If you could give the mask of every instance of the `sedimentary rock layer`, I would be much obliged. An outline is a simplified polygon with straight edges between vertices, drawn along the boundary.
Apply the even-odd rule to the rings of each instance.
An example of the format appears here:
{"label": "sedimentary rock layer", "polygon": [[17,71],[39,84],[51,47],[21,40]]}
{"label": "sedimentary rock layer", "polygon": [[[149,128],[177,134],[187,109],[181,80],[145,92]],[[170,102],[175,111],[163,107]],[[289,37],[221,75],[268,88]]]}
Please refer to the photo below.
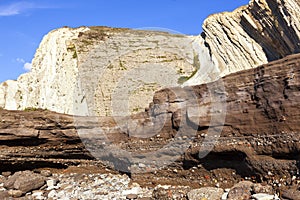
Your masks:
{"label": "sedimentary rock layer", "polygon": [[[140,125],[128,130],[130,134],[141,135],[139,127],[145,127],[146,123],[159,127],[162,120],[155,119],[164,119],[166,123],[160,136],[165,137],[163,145],[179,138],[186,138],[188,147],[181,164],[187,168],[200,164],[206,169],[230,168],[235,169],[237,173],[249,176],[254,175],[259,175],[265,178],[269,178],[274,175],[294,176],[299,172],[299,138],[300,128],[299,124],[300,116],[299,109],[300,103],[299,98],[300,70],[299,53],[259,67],[254,69],[238,72],[225,77],[216,82],[202,85],[184,88],[170,88],[156,92],[153,103],[148,112],[149,117],[144,120],[138,119]],[[169,147],[173,153],[176,148]],[[187,138],[193,137],[193,142]],[[185,149],[184,143],[181,147]],[[136,124],[133,120],[132,125]]]}
{"label": "sedimentary rock layer", "polygon": [[[216,67],[220,70],[217,74],[213,77],[222,76],[242,70],[253,68],[284,57],[291,54],[299,53],[300,49],[300,4],[298,0],[251,0],[248,5],[239,8],[232,12],[227,12],[211,15],[203,22],[203,31],[202,35],[209,50]],[[202,75],[205,70],[200,68],[199,73],[190,80],[187,84],[198,84],[202,77]]]}
{"label": "sedimentary rock layer", "polygon": [[[127,171],[129,166],[133,170],[158,170],[164,168],[163,162],[178,169],[188,170],[196,166],[199,174],[214,173],[218,170],[223,173],[234,173],[240,177],[251,176],[268,180],[278,176],[292,177],[298,175],[299,168],[300,104],[299,98],[300,86],[300,55],[296,54],[257,68],[236,73],[225,77],[219,81],[208,84],[184,88],[170,88],[156,92],[152,102],[146,112],[132,115],[129,120],[125,119],[79,117],[59,114],[48,111],[13,111],[1,110],[0,133],[1,152],[0,156],[3,166],[16,166],[25,168],[29,166],[27,162],[39,164],[48,163],[76,164],[93,160],[93,155],[121,171]],[[225,90],[220,90],[222,84]],[[128,151],[123,155],[121,151]],[[225,106],[219,106],[218,102]],[[124,159],[124,155],[130,155]]]}

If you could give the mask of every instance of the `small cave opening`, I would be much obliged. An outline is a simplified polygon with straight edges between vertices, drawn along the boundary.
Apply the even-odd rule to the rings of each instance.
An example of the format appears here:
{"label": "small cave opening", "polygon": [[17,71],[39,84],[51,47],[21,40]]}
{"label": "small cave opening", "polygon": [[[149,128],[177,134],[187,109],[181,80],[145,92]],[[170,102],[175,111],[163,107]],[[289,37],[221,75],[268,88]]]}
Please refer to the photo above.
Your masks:
{"label": "small cave opening", "polygon": [[279,160],[295,160],[299,162],[300,160],[300,154],[299,154],[300,152],[296,151],[294,152],[287,152],[289,153],[283,152],[279,153],[273,152],[272,157],[273,158]]}
{"label": "small cave opening", "polygon": [[46,139],[34,138],[28,137],[30,138],[23,138],[11,140],[1,140],[0,143],[1,146],[4,145],[11,147],[18,146],[25,146],[23,147],[32,146],[37,146],[47,143],[48,140]]}
{"label": "small cave opening", "polygon": [[188,169],[198,165],[202,165],[206,170],[211,171],[217,169],[231,169],[235,170],[237,174],[243,177],[253,176],[257,175],[256,174],[247,163],[246,158],[247,157],[245,153],[238,151],[228,151],[224,152],[210,152],[206,157],[199,159],[197,154],[190,155],[194,158],[193,159],[185,160],[184,159],[183,165],[184,169]]}
{"label": "small cave opening", "polygon": [[18,162],[14,161],[1,161],[0,170],[0,172],[5,172],[9,171],[13,173],[20,171],[31,170],[33,170],[41,168],[47,168],[60,169],[64,169],[68,168],[68,164],[49,162],[51,161],[22,161]]}

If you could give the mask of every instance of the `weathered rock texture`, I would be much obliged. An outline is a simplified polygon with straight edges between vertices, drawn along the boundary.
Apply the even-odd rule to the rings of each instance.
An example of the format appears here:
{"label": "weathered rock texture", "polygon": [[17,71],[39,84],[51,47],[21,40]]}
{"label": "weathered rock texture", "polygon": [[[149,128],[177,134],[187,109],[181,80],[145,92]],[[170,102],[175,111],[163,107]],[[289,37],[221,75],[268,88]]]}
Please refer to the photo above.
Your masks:
{"label": "weathered rock texture", "polygon": [[8,188],[9,189],[14,189],[22,191],[23,194],[39,188],[45,184],[45,177],[42,176],[38,174],[34,173],[30,171],[24,171],[22,172],[18,172],[13,175],[7,179],[4,183],[4,187]]}
{"label": "weathered rock texture", "polygon": [[[276,60],[291,54],[300,52],[300,2],[297,0],[251,0],[249,4],[239,8],[234,11],[211,15],[204,22],[202,35],[209,49],[216,67],[219,69],[219,74],[216,74],[214,78],[219,75],[222,76],[245,69],[253,68],[271,61]],[[203,73],[199,70],[200,73],[193,77],[187,84],[199,84]]]}
{"label": "weathered rock texture", "polygon": [[[162,87],[178,85],[185,81],[184,85],[195,85],[213,81],[222,76],[238,71],[255,67],[291,54],[299,52],[300,41],[299,0],[251,0],[249,4],[229,13],[216,14],[208,17],[203,24],[203,33],[198,36],[190,36],[176,35],[159,32],[109,28],[101,27],[62,28],[51,32],[45,36],[40,45],[32,62],[32,71],[19,77],[17,82],[13,81],[6,81],[0,85],[0,106],[7,109],[13,110],[17,109],[21,110],[27,107],[46,108],[50,110],[68,114],[110,116],[121,107],[129,108],[121,115],[126,115],[141,111],[148,105],[154,92]],[[117,102],[117,108],[112,108],[113,101]],[[128,98],[127,102],[121,101]]]}
{"label": "weathered rock texture", "polygon": [[[254,69],[243,71],[222,78],[226,93],[219,90],[219,82],[184,88],[170,88],[156,92],[147,112],[141,113],[131,116],[130,123],[116,125],[112,118],[107,118],[75,117],[44,111],[11,111],[1,110],[0,133],[0,157],[2,170],[6,170],[8,166],[12,169],[48,166],[62,167],[66,164],[75,164],[87,162],[95,162],[92,156],[96,152],[103,154],[99,158],[114,165],[115,169],[127,171],[126,165],[131,167],[133,171],[138,168],[144,172],[156,170],[157,174],[147,173],[137,177],[142,180],[158,182],[157,177],[165,177],[172,182],[182,181],[188,185],[203,183],[215,184],[215,179],[220,180],[221,187],[226,187],[233,183],[231,179],[239,180],[243,177],[251,177],[257,181],[265,180],[272,181],[285,177],[285,181],[292,182],[292,176],[299,176],[300,104],[299,98],[300,92],[300,54],[296,54]],[[227,104],[225,121],[219,120],[209,123],[214,116],[225,111],[214,108],[216,100]],[[169,165],[167,169],[156,167],[153,158],[160,163],[173,156],[175,160]],[[211,152],[205,157],[199,159],[199,152],[203,151],[203,144],[213,147]],[[132,157],[127,157],[125,161],[120,156],[121,149],[132,152]],[[117,145],[116,151],[106,152],[113,144]],[[192,91],[194,95],[190,95],[187,91]],[[194,132],[194,136],[185,130]],[[198,112],[194,111],[198,104]],[[148,152],[154,152],[152,157]],[[167,145],[172,143],[178,146]],[[179,149],[183,150],[181,155]]]}
{"label": "weathered rock texture", "polygon": [[[203,134],[201,138],[195,139],[197,142],[191,145],[189,150],[186,154],[185,161],[186,167],[190,167],[196,164],[201,164],[207,169],[228,168],[232,168],[236,169],[237,173],[250,176],[254,174],[259,174],[266,177],[276,174],[288,176],[295,175],[299,172],[299,134],[300,128],[299,123],[300,117],[299,110],[300,102],[299,98],[300,70],[299,53],[257,68],[232,74],[222,79],[226,93],[219,93],[220,84],[217,82],[191,87],[197,96],[197,100],[192,100],[186,109],[186,118],[182,117],[179,127],[183,126],[187,123],[198,128],[198,134]],[[174,95],[173,89],[167,89],[156,93],[159,105],[167,104],[167,110],[174,125],[174,120],[178,111],[173,112],[171,108],[180,107],[180,99]],[[211,120],[222,111],[214,107],[217,101],[226,103],[226,114],[224,125],[222,120]],[[214,146],[213,150],[203,159],[198,159],[199,151],[203,151],[201,145],[209,145],[210,141]],[[197,115],[195,115],[194,107],[197,103],[199,104]],[[215,140],[220,132],[220,138]],[[222,126],[222,130],[217,128]],[[226,97],[226,101],[222,100]]]}
{"label": "weathered rock texture", "polygon": [[1,171],[5,171],[14,169],[19,170],[23,168],[28,169],[32,169],[38,167],[56,167],[58,168],[63,167],[63,161],[61,164],[60,160],[64,160],[65,157],[68,160],[86,158],[84,159],[89,159],[89,157],[82,144],[77,134],[74,126],[72,117],[64,115],[41,110],[31,111],[11,111],[1,110],[0,134],[1,154]]}
{"label": "weathered rock texture", "polygon": [[137,112],[146,107],[150,102],[154,92],[162,87],[178,85],[182,78],[191,76],[197,69],[196,53],[192,46],[201,43],[201,38],[195,38],[187,36],[170,34],[162,32],[122,29],[102,27],[81,27],[76,29],[64,28],[52,31],[44,37],[38,49],[32,62],[32,71],[19,77],[17,81],[6,81],[0,85],[0,106],[6,109],[15,110],[21,110],[29,107],[44,108],[62,113],[84,115],[89,112],[86,107],[86,102],[98,102],[90,112],[95,112],[101,116],[111,115],[110,109],[112,96],[117,87],[126,85],[122,79],[126,79],[133,88],[128,91],[132,95],[129,103],[130,112]]}

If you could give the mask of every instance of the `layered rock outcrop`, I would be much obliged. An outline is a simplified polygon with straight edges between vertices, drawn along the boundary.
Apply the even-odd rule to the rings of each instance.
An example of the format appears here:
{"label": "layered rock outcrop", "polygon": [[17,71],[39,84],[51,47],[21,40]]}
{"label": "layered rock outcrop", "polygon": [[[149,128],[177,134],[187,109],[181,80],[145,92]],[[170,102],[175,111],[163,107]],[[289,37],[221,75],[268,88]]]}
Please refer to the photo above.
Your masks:
{"label": "layered rock outcrop", "polygon": [[[214,79],[218,76],[222,76],[245,69],[253,68],[271,61],[279,59],[291,54],[300,52],[300,3],[296,0],[251,0],[248,5],[240,7],[234,11],[211,15],[204,22],[202,35],[209,50],[216,67],[219,69],[219,73],[212,77]],[[203,71],[199,70],[199,74],[197,74],[186,84],[199,84],[203,78],[203,72],[206,72],[204,68]]]}
{"label": "layered rock outcrop", "polygon": [[[226,178],[227,182],[223,181],[223,188],[244,177],[249,177],[258,181],[264,180],[269,181],[278,180],[283,177],[287,181],[299,176],[299,151],[300,129],[299,125],[300,107],[299,95],[300,89],[300,55],[296,54],[257,68],[232,74],[222,79],[226,93],[219,92],[218,82],[185,88],[169,88],[157,92],[147,112],[131,116],[130,123],[119,124],[111,117],[102,117],[94,119],[90,117],[74,117],[46,111],[11,111],[1,110],[0,135],[1,152],[0,157],[2,166],[29,168],[33,166],[62,166],[90,162],[96,162],[93,156],[121,171],[130,169],[131,171],[156,172],[163,177],[167,177],[172,181],[182,181],[189,185],[202,183],[215,184],[214,179],[205,177]],[[138,178],[153,180],[159,175],[146,173]],[[221,110],[215,106],[217,102],[227,103],[227,110]],[[120,151],[127,151],[129,156],[124,161]],[[223,112],[227,112],[224,121],[220,120]],[[219,116],[218,120],[211,122],[214,116]],[[166,162],[172,157],[171,163]],[[174,169],[176,173],[170,172]]]}
{"label": "layered rock outcrop", "polygon": [[[145,130],[144,134],[152,134],[147,129],[147,124],[152,127],[159,126],[162,120],[155,121],[157,118],[166,120],[160,136],[165,138],[163,144],[157,148],[165,148],[167,142],[176,144],[177,137],[186,138],[187,146],[181,143],[181,150],[187,148],[184,158],[179,156],[178,160],[183,159],[181,163],[187,169],[199,164],[210,170],[222,168],[228,168],[235,169],[238,174],[246,176],[258,175],[267,179],[273,176],[286,176],[291,177],[299,173],[299,134],[300,130],[299,121],[299,102],[300,69],[299,54],[295,54],[259,67],[254,69],[234,73],[222,79],[226,93],[220,91],[220,81],[202,85],[184,88],[171,88],[162,90],[156,93],[148,113],[149,118],[138,118],[139,125],[129,131],[140,134],[139,126]],[[171,144],[166,156],[158,155],[164,160],[170,155],[175,156],[179,151]],[[220,104],[227,104],[223,108]],[[136,124],[133,119],[132,124]],[[187,138],[194,138],[189,140]]]}
{"label": "layered rock outcrop", "polygon": [[99,27],[62,28],[51,32],[45,36],[40,45],[32,62],[32,71],[19,77],[17,82],[8,81],[0,85],[0,107],[13,110],[17,109],[21,110],[28,107],[44,108],[62,113],[82,115],[92,115],[109,116],[113,114],[112,101],[121,102],[123,98],[128,100],[120,107],[128,108],[122,115],[127,115],[141,111],[146,107],[155,91],[163,87],[182,85],[195,85],[213,81],[222,76],[238,71],[255,67],[291,54],[299,52],[300,38],[300,8],[298,0],[251,0],[249,4],[234,11],[208,16],[203,25],[203,33],[198,36],[189,36],[169,34],[161,32],[145,31]]}

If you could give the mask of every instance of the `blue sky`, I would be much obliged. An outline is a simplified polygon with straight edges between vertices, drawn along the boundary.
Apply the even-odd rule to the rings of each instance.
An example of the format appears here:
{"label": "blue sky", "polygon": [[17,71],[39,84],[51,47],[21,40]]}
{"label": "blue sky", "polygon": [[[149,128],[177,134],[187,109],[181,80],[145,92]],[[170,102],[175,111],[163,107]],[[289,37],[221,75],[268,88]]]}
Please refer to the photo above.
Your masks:
{"label": "blue sky", "polygon": [[24,68],[29,67],[35,52],[43,36],[52,30],[64,26],[76,27],[81,26],[104,26],[134,28],[151,27],[158,27],[172,30],[186,34],[195,35],[201,33],[201,26],[204,19],[211,14],[224,11],[231,11],[240,6],[247,4],[249,0],[150,0],[71,0],[27,0],[23,1],[5,0],[0,0],[0,23],[1,27],[0,36],[0,82],[10,79],[15,79],[22,73],[27,72]]}

